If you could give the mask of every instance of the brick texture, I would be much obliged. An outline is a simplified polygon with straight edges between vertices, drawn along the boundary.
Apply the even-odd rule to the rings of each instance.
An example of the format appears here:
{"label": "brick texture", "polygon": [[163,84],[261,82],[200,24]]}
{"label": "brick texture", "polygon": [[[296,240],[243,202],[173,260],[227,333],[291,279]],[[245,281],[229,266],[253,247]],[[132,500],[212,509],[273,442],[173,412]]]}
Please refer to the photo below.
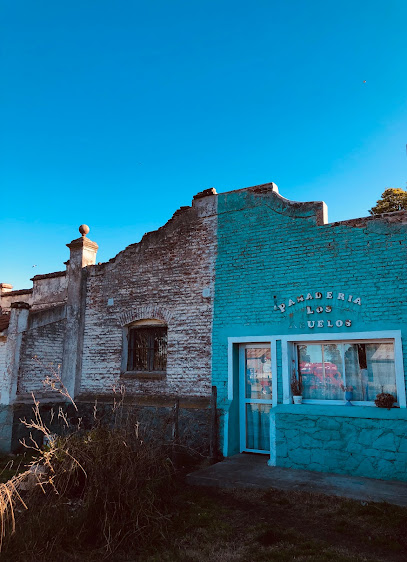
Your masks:
{"label": "brick texture", "polygon": [[[157,231],[146,234],[140,243],[131,245],[109,262],[89,269],[86,303],[82,372],[80,393],[109,393],[114,386],[125,385],[127,393],[208,396],[211,391],[211,338],[216,232],[215,197],[206,197],[194,203],[193,207],[181,208],[166,225]],[[121,368],[124,332],[124,327],[134,321],[152,318],[163,320],[168,324],[168,351],[167,372],[164,380],[130,379],[121,378]],[[208,298],[203,296],[203,289],[209,289],[212,295]],[[108,304],[108,299],[113,299],[113,304]]]}
{"label": "brick texture", "polygon": [[21,349],[21,353],[19,377],[17,389],[17,396],[33,392],[38,396],[44,391],[44,387],[43,382],[45,378],[59,372],[59,367],[62,362],[63,345],[65,334],[65,320],[60,320],[49,324],[28,330],[23,335],[23,339]]}
{"label": "brick texture", "polygon": [[[332,318],[352,321],[351,331],[402,330],[403,339],[407,339],[407,302],[404,296],[407,289],[407,211],[329,224],[321,224],[318,211],[320,204],[293,204],[273,193],[261,193],[248,189],[218,195],[218,236],[213,343],[213,381],[218,387],[219,402],[227,405],[227,337],[256,335],[305,333],[307,320],[306,305],[317,301],[305,302],[286,309],[284,313],[274,307],[307,292],[332,291],[335,296],[335,315],[313,313],[312,320],[325,320],[324,328],[315,327],[313,333],[327,332],[327,320]],[[361,298],[361,306],[346,301],[349,295]],[[348,328],[344,326],[331,329],[346,335]],[[336,298],[339,292],[344,292],[347,298],[343,302]],[[407,346],[404,345],[405,364],[407,364]],[[324,306],[331,303],[324,298],[320,301]]]}

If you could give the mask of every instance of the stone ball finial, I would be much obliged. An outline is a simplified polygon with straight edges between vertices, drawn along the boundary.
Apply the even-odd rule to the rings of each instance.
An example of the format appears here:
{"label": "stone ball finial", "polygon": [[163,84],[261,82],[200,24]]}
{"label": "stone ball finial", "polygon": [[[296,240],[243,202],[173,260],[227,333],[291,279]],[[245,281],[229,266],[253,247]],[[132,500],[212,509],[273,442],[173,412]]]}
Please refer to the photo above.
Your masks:
{"label": "stone ball finial", "polygon": [[84,238],[87,234],[88,234],[90,229],[89,228],[86,224],[83,224],[79,226],[79,231]]}

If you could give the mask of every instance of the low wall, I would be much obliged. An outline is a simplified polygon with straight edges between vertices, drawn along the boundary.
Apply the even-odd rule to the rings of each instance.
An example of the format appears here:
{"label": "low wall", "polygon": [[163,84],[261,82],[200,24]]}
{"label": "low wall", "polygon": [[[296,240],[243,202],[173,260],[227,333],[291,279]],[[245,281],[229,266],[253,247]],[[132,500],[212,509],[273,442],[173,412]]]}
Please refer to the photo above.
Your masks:
{"label": "low wall", "polygon": [[[89,429],[97,423],[102,423],[110,426],[130,423],[134,425],[139,424],[140,435],[150,435],[165,439],[169,441],[176,438],[178,442],[191,452],[195,452],[205,456],[209,454],[211,430],[211,412],[208,404],[190,404],[191,401],[180,401],[178,411],[172,401],[167,404],[159,403],[154,404],[152,400],[144,404],[136,403],[126,403],[115,409],[113,402],[92,400],[88,402],[76,401],[78,411],[69,403],[41,403],[40,411],[43,422],[52,432],[59,434],[69,431],[77,425],[81,418],[80,427],[84,429]],[[30,431],[41,446],[43,436],[38,432],[30,430],[19,420],[23,419],[30,420],[33,416],[32,404],[14,404],[11,450],[15,452],[22,449],[21,439],[28,441]],[[64,420],[57,415],[60,407],[66,415],[70,428],[66,427]]]}
{"label": "low wall", "polygon": [[12,422],[13,422],[13,407],[8,405],[0,405],[0,453],[2,454],[10,452],[11,446]]}
{"label": "low wall", "polygon": [[387,480],[396,480],[407,481],[407,410],[394,408],[390,410],[373,407],[361,407],[302,405],[281,405],[273,410],[272,421],[275,425],[275,458],[277,466],[323,472],[329,472],[369,477]]}

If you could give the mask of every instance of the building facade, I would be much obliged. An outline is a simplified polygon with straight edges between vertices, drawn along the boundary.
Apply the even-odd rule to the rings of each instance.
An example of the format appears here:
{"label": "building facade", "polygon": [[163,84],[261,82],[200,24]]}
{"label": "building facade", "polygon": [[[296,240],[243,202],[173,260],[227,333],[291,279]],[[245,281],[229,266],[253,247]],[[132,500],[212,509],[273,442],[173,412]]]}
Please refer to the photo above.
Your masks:
{"label": "building facade", "polygon": [[[270,465],[401,480],[407,480],[406,337],[407,304],[404,295],[406,287],[407,211],[328,224],[326,206],[323,202],[295,203],[280,196],[274,183],[220,194],[210,189],[195,196],[191,207],[182,207],[165,226],[124,250],[107,263],[96,265],[97,245],[83,235],[69,244],[70,258],[65,271],[33,277],[33,290],[13,291],[10,285],[2,284],[0,327],[0,362],[3,449],[10,448],[15,441],[17,412],[31,400],[31,393],[47,404],[54,400],[45,384],[47,369],[57,374],[76,402],[111,401],[113,389],[121,386],[133,407],[150,409],[154,417],[177,401],[199,440],[209,439],[210,399],[216,387],[219,442],[224,457],[240,452],[262,453]],[[375,397],[382,392],[394,395],[395,408],[376,408]],[[292,379],[302,382],[302,404],[292,404]],[[352,387],[351,402],[345,400],[344,389]]]}

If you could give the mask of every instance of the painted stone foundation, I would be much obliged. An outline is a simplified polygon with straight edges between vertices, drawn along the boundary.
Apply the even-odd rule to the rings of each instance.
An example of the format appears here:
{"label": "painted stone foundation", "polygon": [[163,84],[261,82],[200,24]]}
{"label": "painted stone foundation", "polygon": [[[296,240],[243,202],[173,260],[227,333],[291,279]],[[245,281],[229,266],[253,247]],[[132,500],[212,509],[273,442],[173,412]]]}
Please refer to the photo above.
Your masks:
{"label": "painted stone foundation", "polygon": [[404,410],[396,409],[389,410],[370,407],[355,407],[349,412],[340,406],[326,406],[306,405],[296,406],[286,405],[275,408],[272,422],[275,426],[276,465],[291,468],[356,475],[381,479],[407,481],[407,415]]}

